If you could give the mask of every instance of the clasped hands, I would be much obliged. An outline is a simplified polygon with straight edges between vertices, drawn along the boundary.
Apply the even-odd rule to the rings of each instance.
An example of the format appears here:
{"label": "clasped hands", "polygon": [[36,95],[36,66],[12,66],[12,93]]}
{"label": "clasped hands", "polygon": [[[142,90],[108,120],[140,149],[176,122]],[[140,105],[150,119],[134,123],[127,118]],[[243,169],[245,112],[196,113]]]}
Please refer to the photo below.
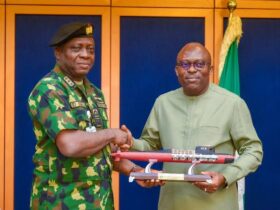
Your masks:
{"label": "clasped hands", "polygon": [[130,147],[131,147],[133,142],[133,138],[131,133],[129,129],[124,125],[122,125],[120,129],[115,128],[111,129],[111,132],[113,132],[113,138],[112,143],[116,146],[122,151],[128,151]]}

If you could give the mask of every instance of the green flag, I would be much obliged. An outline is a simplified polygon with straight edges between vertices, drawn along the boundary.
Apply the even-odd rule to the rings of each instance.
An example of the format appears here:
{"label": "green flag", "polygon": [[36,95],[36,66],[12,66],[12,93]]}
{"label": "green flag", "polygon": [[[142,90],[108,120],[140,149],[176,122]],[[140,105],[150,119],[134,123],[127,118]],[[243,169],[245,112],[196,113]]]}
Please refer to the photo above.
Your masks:
{"label": "green flag", "polygon": [[[219,85],[224,88],[240,96],[240,84],[239,73],[238,50],[238,44],[242,34],[242,26],[241,19],[237,16],[231,14],[229,20],[227,28],[225,32],[222,44],[220,53],[219,72]],[[244,210],[245,186],[245,178],[238,181],[238,194],[239,210]],[[236,153],[237,157],[239,155]]]}
{"label": "green flag", "polygon": [[220,86],[225,88],[238,95],[240,95],[240,90],[239,71],[238,55],[237,42],[237,38],[230,46],[230,47],[228,51],[222,72],[219,83]]}
{"label": "green flag", "polygon": [[240,87],[239,74],[238,51],[238,45],[240,38],[242,34],[242,26],[241,19],[237,16],[231,14],[226,31],[225,32],[222,44],[220,53],[219,74],[219,85],[229,90],[238,95],[240,95]]}

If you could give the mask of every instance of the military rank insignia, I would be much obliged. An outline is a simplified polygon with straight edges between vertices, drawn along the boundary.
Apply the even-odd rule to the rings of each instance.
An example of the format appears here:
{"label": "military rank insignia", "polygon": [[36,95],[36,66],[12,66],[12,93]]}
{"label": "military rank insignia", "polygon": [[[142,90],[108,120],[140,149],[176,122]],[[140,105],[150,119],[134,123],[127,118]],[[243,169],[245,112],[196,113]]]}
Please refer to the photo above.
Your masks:
{"label": "military rank insignia", "polygon": [[90,25],[89,24],[86,28],[86,33],[87,35],[92,34],[93,34],[93,27]]}
{"label": "military rank insignia", "polygon": [[69,86],[73,87],[75,85],[73,81],[67,76],[66,76],[63,78],[64,80]]}

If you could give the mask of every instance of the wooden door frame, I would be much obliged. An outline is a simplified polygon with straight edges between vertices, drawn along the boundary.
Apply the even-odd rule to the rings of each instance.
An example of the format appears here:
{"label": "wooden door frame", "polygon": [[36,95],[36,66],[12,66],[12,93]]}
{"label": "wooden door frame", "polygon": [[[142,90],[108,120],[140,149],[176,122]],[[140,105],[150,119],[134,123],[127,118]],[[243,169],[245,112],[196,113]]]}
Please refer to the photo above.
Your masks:
{"label": "wooden door frame", "polygon": [[[110,67],[110,46],[110,8],[106,7],[75,7],[74,11],[72,6],[24,6],[6,5],[6,25],[10,25],[6,29],[6,61],[5,82],[6,80],[5,89],[5,111],[6,117],[4,122],[5,128],[4,127],[5,137],[5,177],[4,190],[5,198],[4,209],[10,210],[14,209],[14,156],[15,158],[14,149],[15,138],[14,134],[15,130],[15,120],[14,122],[15,115],[14,111],[15,105],[15,32],[15,18],[17,14],[24,14],[29,15],[33,14],[48,15],[99,15],[102,17],[101,34],[102,45],[101,48],[101,87],[107,100],[108,106],[110,107]],[[118,193],[118,189],[114,189],[114,193]]]}
{"label": "wooden door frame", "polygon": [[5,152],[4,147],[4,141],[5,137],[4,132],[4,111],[5,105],[4,99],[5,93],[5,81],[4,77],[5,61],[5,32],[5,9],[4,5],[0,5],[0,46],[4,46],[0,48],[0,209],[4,209],[4,156]]}
{"label": "wooden door frame", "polygon": [[213,8],[214,6],[214,0],[196,0],[192,1],[180,0],[152,0],[154,1],[148,0],[128,0],[130,1],[124,0],[112,0],[112,6],[125,7],[144,7],[161,8],[165,8],[163,7],[170,8]]}
{"label": "wooden door frame", "polygon": [[[237,0],[237,7],[236,11],[238,11],[240,9],[273,9],[280,8],[280,1],[278,0]],[[215,0],[215,7],[218,9],[227,8],[227,6],[228,0]]]}
{"label": "wooden door frame", "polygon": [[54,0],[14,0],[6,0],[6,4],[13,5],[53,5],[57,6],[62,5],[76,5],[83,6],[81,5],[92,6],[109,6],[110,4],[110,0],[78,0],[80,1],[74,0],[58,0],[60,1]]}

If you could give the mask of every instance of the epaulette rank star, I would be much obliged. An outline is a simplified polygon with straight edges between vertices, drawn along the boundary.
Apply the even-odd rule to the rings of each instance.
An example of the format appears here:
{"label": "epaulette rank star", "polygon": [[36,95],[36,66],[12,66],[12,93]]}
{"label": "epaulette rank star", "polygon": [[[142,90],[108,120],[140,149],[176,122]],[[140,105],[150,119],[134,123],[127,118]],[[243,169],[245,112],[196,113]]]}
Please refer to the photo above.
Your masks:
{"label": "epaulette rank star", "polygon": [[69,86],[73,87],[75,85],[73,81],[67,76],[66,77],[65,75],[64,80]]}

